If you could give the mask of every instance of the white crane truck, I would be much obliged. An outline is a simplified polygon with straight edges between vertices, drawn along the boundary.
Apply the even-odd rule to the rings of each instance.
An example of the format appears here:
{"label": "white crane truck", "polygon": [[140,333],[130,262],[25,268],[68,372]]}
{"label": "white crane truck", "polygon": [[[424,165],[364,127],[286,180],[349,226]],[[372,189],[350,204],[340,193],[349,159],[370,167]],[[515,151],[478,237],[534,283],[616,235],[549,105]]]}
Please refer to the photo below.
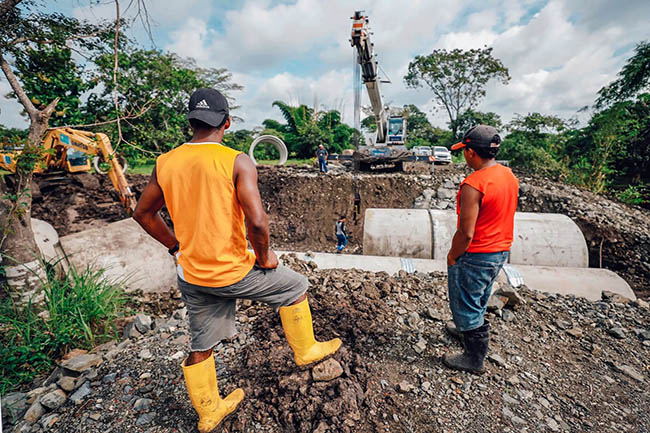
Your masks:
{"label": "white crane truck", "polygon": [[[365,145],[359,145],[353,156],[354,168],[361,171],[369,171],[388,170],[399,171],[403,170],[403,161],[413,160],[413,154],[406,149],[406,119],[400,115],[390,115],[390,109],[384,106],[380,90],[379,66],[374,53],[374,44],[370,41],[369,20],[362,11],[354,11],[350,43],[356,50],[356,59],[360,67],[361,78],[367,90],[372,110],[377,122],[376,134],[372,137],[367,137]],[[355,98],[355,125],[359,126],[359,108],[359,94]],[[359,87],[355,92],[361,91]],[[355,69],[355,74],[359,73]]]}

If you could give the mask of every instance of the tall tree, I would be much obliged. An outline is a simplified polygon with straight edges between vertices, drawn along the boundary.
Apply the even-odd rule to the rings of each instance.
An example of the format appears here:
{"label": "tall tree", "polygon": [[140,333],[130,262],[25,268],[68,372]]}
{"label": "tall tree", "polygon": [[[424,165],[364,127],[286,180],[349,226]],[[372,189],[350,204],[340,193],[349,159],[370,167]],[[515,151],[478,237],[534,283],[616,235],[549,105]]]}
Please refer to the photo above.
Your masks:
{"label": "tall tree", "polygon": [[30,123],[28,138],[17,164],[15,177],[13,182],[3,180],[0,184],[0,249],[5,267],[14,268],[25,276],[20,280],[14,280],[13,284],[24,286],[34,283],[33,275],[24,271],[24,264],[31,263],[33,269],[38,252],[31,226],[31,199],[30,188],[34,164],[41,156],[40,141],[48,126],[49,121],[59,102],[59,97],[52,95],[50,100],[40,101],[37,107],[25,90],[17,73],[16,65],[11,64],[25,52],[30,49],[34,50],[43,45],[62,50],[72,46],[79,48],[93,48],[106,37],[108,30],[103,24],[92,24],[55,13],[42,12],[34,1],[25,0],[19,7],[20,0],[5,0],[0,3],[0,66],[15,96],[27,113]]}
{"label": "tall tree", "polygon": [[[113,53],[107,53],[94,59],[97,66],[91,79],[105,89],[100,93],[90,94],[86,108],[88,123],[104,122],[115,116],[115,98],[117,99],[118,115],[126,120],[121,125],[122,138],[128,143],[134,145],[120,148],[128,155],[133,156],[141,154],[140,149],[157,153],[168,151],[186,138],[189,126],[186,119],[187,103],[192,92],[198,88],[209,87],[218,89],[230,99],[231,109],[235,109],[232,92],[243,87],[231,81],[231,74],[224,68],[201,68],[191,59],[183,59],[171,53],[167,53],[156,50],[143,50],[129,45],[123,47],[118,56],[116,84],[117,88],[114,95],[113,82],[114,60]],[[115,124],[102,127],[115,144],[119,141],[119,133]]]}
{"label": "tall tree", "polygon": [[[22,84],[24,90],[36,108],[42,110],[46,108],[47,103],[58,97],[59,101],[49,123],[52,127],[65,125],[80,124],[84,121],[81,111],[81,95],[94,85],[83,78],[83,67],[77,65],[72,58],[72,52],[71,48],[46,45],[41,45],[36,47],[27,47],[25,51],[16,52],[14,62],[16,75]],[[15,98],[15,93],[10,96]]]}
{"label": "tall tree", "polygon": [[614,103],[630,99],[641,93],[650,91],[650,42],[645,41],[638,44],[635,49],[635,53],[626,63],[618,75],[619,78],[599,91],[596,103],[596,108],[603,108]]}
{"label": "tall tree", "polygon": [[435,102],[447,112],[454,137],[458,136],[457,118],[464,112],[477,106],[486,95],[485,87],[491,79],[499,80],[506,85],[510,79],[508,70],[501,61],[492,56],[492,48],[466,50],[457,49],[451,50],[440,49],[434,50],[430,55],[417,56],[409,64],[408,71],[404,78],[406,85],[411,88],[428,87],[433,93]]}

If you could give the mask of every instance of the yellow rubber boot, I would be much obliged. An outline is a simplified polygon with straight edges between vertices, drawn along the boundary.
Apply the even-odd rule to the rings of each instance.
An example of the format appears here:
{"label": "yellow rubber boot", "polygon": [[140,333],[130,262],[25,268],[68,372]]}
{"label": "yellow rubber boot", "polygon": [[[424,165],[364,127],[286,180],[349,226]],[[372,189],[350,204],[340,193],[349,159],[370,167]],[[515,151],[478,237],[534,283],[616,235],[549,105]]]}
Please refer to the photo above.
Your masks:
{"label": "yellow rubber boot", "polygon": [[297,365],[302,366],[318,361],[336,352],[340,347],[342,342],[338,337],[325,342],[317,342],[314,337],[312,318],[308,301],[306,298],[305,300],[297,304],[280,308],[280,317],[287,340],[294,353],[294,358]]}
{"label": "yellow rubber boot", "polygon": [[235,410],[244,397],[244,392],[240,387],[228,395],[225,399],[221,399],[218,388],[214,359],[212,355],[209,358],[201,362],[187,367],[184,362],[182,366],[189,397],[195,409],[199,416],[198,429],[201,433],[205,433],[213,431],[226,416]]}

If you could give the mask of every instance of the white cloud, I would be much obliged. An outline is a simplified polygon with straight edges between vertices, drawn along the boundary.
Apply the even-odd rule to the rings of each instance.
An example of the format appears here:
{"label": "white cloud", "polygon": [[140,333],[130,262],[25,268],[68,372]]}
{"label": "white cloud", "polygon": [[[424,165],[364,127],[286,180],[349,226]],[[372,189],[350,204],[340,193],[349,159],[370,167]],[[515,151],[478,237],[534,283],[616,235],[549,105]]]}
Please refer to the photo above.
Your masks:
{"label": "white cloud", "polygon": [[[435,125],[444,126],[447,120],[442,112],[432,113],[431,91],[406,89],[402,79],[414,55],[430,53],[433,48],[477,48],[486,45],[494,47],[494,54],[509,68],[512,79],[508,87],[494,82],[488,86],[486,99],[477,109],[498,112],[506,122],[516,113],[535,111],[568,117],[584,105],[592,104],[599,89],[613,79],[631,53],[635,43],[648,38],[647,18],[650,14],[650,2],[643,0],[487,0],[481,2],[466,0],[416,0],[403,4],[388,0],[359,0],[352,6],[344,0],[297,0],[290,3],[280,3],[269,0],[240,0],[228,3],[205,0],[188,0],[184,2],[151,2],[150,12],[163,47],[185,57],[193,57],[204,67],[227,67],[233,74],[234,81],[246,87],[235,95],[241,108],[237,113],[247,121],[235,127],[255,127],[265,118],[279,118],[279,111],[270,104],[276,100],[313,105],[315,96],[321,105],[343,109],[345,120],[352,124],[352,48],[348,42],[353,8],[364,9],[370,18],[372,37],[381,67],[394,83],[381,86],[384,100],[396,106],[413,103],[427,111]],[[113,3],[87,8],[68,8],[74,16],[114,19]],[[20,122],[15,101],[0,101],[2,123]]]}
{"label": "white cloud", "polygon": [[280,112],[277,108],[272,107],[272,103],[277,100],[294,105],[304,104],[311,107],[317,106],[319,110],[338,109],[346,122],[352,123],[352,106],[347,103],[351,87],[351,77],[348,71],[338,70],[333,70],[315,78],[299,77],[287,72],[280,73],[266,79],[243,75],[235,75],[234,78],[245,85],[246,89],[237,101],[243,107],[233,113],[243,118],[245,122],[236,124],[234,128],[252,128],[260,125],[263,120],[268,118],[282,120]]}
{"label": "white cloud", "polygon": [[7,127],[17,127],[19,128],[28,127],[28,120],[20,114],[22,111],[22,105],[15,99],[8,99],[3,96],[11,92],[11,88],[8,82],[4,80],[4,75],[2,75],[2,80],[0,80],[0,125],[3,125]]}

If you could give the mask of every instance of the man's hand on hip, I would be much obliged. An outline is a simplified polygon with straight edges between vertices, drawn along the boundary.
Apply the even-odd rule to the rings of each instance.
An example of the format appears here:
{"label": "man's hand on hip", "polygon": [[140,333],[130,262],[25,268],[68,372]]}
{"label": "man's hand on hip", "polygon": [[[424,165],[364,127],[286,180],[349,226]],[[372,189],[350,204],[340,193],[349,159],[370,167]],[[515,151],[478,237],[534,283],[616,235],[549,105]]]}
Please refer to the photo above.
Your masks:
{"label": "man's hand on hip", "polygon": [[456,260],[451,253],[450,251],[447,256],[447,263],[450,267],[455,265],[456,264]]}
{"label": "man's hand on hip", "polygon": [[257,262],[257,266],[263,269],[274,269],[278,267],[279,262],[277,257],[274,251],[269,249],[265,255],[265,257],[257,257],[256,264]]}

